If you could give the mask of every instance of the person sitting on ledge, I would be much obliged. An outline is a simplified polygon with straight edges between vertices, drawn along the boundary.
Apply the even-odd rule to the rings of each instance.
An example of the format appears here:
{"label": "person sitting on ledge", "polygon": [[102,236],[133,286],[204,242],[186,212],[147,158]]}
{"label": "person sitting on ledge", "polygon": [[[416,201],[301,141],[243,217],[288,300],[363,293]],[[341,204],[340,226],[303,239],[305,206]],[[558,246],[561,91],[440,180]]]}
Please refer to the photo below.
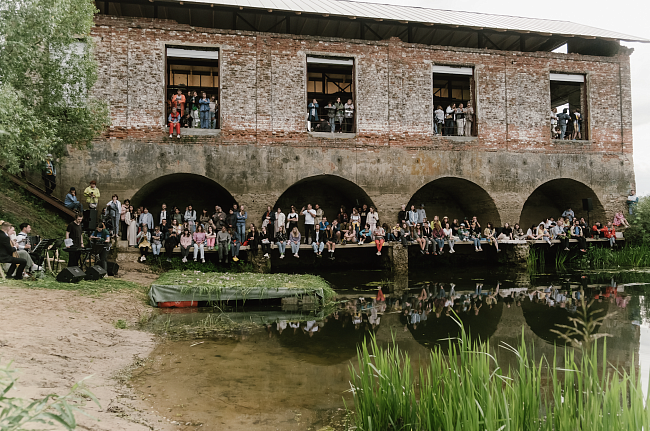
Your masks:
{"label": "person sitting on ledge", "polygon": [[622,212],[617,212],[614,217],[613,221],[613,225],[616,227],[620,227],[621,226],[626,227],[626,228],[630,226],[623,214]]}
{"label": "person sitting on ledge", "polygon": [[65,197],[64,204],[66,207],[74,211],[81,213],[83,212],[83,205],[78,199],[76,195],[76,191],[75,187],[70,187],[69,192]]}
{"label": "person sitting on ledge", "polygon": [[575,238],[578,242],[580,251],[584,253],[587,247],[586,238],[583,230],[578,219],[574,219],[574,223],[571,232],[571,236]]}
{"label": "person sitting on ledge", "polygon": [[612,222],[608,222],[607,225],[602,228],[601,231],[603,237],[609,240],[610,246],[610,248],[613,248],[616,244],[616,234],[615,229],[612,224]]}
{"label": "person sitting on ledge", "polygon": [[174,107],[169,115],[168,121],[169,127],[169,138],[172,138],[175,129],[177,136],[180,140],[181,114],[176,111],[178,110]]}

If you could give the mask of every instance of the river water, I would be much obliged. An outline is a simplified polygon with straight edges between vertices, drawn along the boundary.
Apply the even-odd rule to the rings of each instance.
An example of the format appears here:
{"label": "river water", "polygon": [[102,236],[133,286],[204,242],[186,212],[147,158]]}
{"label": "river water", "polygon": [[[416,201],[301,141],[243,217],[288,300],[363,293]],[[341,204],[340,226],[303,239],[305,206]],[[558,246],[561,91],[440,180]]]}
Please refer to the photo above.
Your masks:
{"label": "river water", "polygon": [[[558,324],[568,324],[578,302],[575,297],[582,288],[593,310],[612,314],[597,331],[611,335],[607,340],[608,360],[617,367],[640,367],[642,382],[648,382],[650,362],[650,272],[641,271],[528,275],[518,270],[471,268],[413,272],[407,277],[395,278],[378,271],[356,271],[322,274],[336,289],[341,301],[335,309],[324,311],[290,305],[263,305],[248,301],[244,306],[225,311],[213,308],[171,312],[162,310],[155,320],[184,326],[187,336],[161,343],[152,354],[149,363],[134,375],[132,384],[162,416],[181,425],[180,429],[227,430],[300,430],[343,429],[345,405],[351,406],[349,376],[351,363],[356,362],[356,348],[373,334],[381,346],[395,341],[415,362],[425,361],[431,348],[439,343],[444,348],[447,342],[440,339],[457,336],[459,329],[453,319],[454,311],[473,335],[489,340],[501,367],[514,363],[514,355],[498,345],[519,346],[522,337],[534,347],[536,356],[552,356],[559,337],[551,331]],[[239,329],[224,336],[196,338],[209,320],[225,319]],[[387,299],[378,301],[377,294],[380,286]],[[452,292],[456,297],[453,305],[449,303]]]}

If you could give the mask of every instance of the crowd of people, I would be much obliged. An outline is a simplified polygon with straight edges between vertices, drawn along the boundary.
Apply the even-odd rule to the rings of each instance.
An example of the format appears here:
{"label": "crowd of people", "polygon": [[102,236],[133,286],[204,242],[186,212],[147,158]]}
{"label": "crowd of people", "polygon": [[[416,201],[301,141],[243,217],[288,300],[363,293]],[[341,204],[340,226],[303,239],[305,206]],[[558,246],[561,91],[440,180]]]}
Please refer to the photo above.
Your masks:
{"label": "crowd of people", "polygon": [[442,106],[438,105],[434,112],[434,132],[436,135],[451,136],[473,136],[474,111],[471,102],[467,102],[466,108],[461,102],[458,106],[454,103],[450,104],[443,110]]}
{"label": "crowd of people", "polygon": [[[497,252],[501,251],[500,244],[512,241],[545,241],[552,247],[556,239],[566,251],[572,238],[577,240],[579,251],[586,252],[588,238],[608,238],[611,247],[616,246],[616,228],[629,226],[624,214],[617,212],[612,222],[603,223],[597,222],[589,226],[584,218],[578,218],[570,207],[556,220],[552,217],[528,227],[506,223],[501,228],[488,221],[484,227],[476,216],[459,219],[435,216],[428,219],[424,204],[401,207],[396,222],[380,220],[379,212],[372,206],[365,205],[349,210],[343,205],[335,216],[328,216],[318,204],[305,206],[299,210],[292,205],[286,215],[281,208],[268,207],[259,223],[251,222],[244,206],[235,204],[226,210],[217,205],[211,214],[206,208],[198,211],[190,205],[184,208],[173,207],[169,209],[164,203],[159,214],[152,214],[147,207],[134,208],[128,199],[121,203],[115,193],[104,207],[98,208],[100,193],[95,181],[91,181],[84,194],[88,207],[100,209],[102,226],[114,236],[121,236],[132,247],[138,247],[141,252],[140,261],[146,261],[149,250],[159,257],[163,246],[169,260],[175,249],[180,249],[183,261],[187,262],[192,247],[194,260],[205,262],[205,250],[214,250],[218,252],[220,262],[238,261],[240,248],[247,245],[254,255],[261,248],[264,258],[270,258],[271,249],[277,248],[281,260],[289,253],[299,259],[301,244],[309,244],[317,257],[326,256],[333,261],[337,247],[353,244],[374,244],[377,255],[381,255],[384,244],[388,242],[400,242],[403,246],[416,245],[421,253],[436,255],[456,252],[455,245],[459,242],[471,242],[476,252],[482,252],[484,245],[493,246]],[[76,191],[73,186],[66,197],[66,206],[80,212],[84,207],[76,196]],[[638,200],[633,190],[628,198],[631,211]],[[299,221],[303,222],[303,232],[298,229]]]}
{"label": "crowd of people", "polygon": [[[354,132],[354,112],[355,108],[352,99],[348,99],[344,104],[339,96],[334,103],[331,99],[322,109],[317,100],[313,99],[308,105],[308,131],[339,133],[350,133]],[[323,115],[321,109],[325,111],[326,115]]]}
{"label": "crowd of people", "polygon": [[180,88],[176,93],[171,98],[169,104],[171,111],[168,116],[169,134],[171,139],[175,131],[177,138],[180,138],[180,128],[189,128],[214,129],[218,128],[218,117],[219,103],[215,96],[207,96],[206,92],[202,92],[200,97],[197,91],[189,92],[186,97]]}
{"label": "crowd of people", "polygon": [[553,108],[551,112],[551,135],[552,139],[569,140],[579,140],[583,139],[583,127],[584,117],[582,116],[579,108],[573,108],[569,114],[569,108],[563,108],[561,113],[557,113],[557,108]]}
{"label": "crowd of people", "polygon": [[32,226],[28,223],[22,223],[19,227],[19,231],[17,234],[15,227],[10,223],[0,220],[0,265],[3,265],[7,277],[11,277],[19,280],[32,273],[42,270],[42,267],[35,262],[31,254],[37,244],[32,244],[30,235]]}

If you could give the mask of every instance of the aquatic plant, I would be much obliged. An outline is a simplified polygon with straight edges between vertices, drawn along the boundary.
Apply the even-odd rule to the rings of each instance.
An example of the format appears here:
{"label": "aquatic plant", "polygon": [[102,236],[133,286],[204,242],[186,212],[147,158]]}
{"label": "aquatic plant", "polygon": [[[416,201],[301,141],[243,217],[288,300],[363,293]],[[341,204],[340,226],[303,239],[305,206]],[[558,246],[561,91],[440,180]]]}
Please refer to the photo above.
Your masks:
{"label": "aquatic plant", "polygon": [[[576,317],[567,317],[571,325],[558,324],[554,325],[559,329],[551,329],[552,332],[558,335],[568,344],[577,348],[582,348],[586,351],[590,350],[595,341],[601,338],[612,336],[605,333],[598,333],[597,331],[607,317],[612,317],[613,313],[609,313],[605,314],[603,310],[595,309],[591,307],[594,302],[593,300],[588,304],[583,300],[578,308],[576,312]],[[584,290],[580,290],[580,297],[585,298]],[[601,316],[596,315],[601,314]]]}
{"label": "aquatic plant", "polygon": [[[607,363],[605,343],[599,358],[597,347],[578,355],[575,349],[566,348],[562,359],[556,352],[552,358],[542,357],[538,362],[524,343],[523,330],[520,348],[515,348],[504,343],[500,347],[516,354],[516,365],[506,370],[500,367],[489,343],[474,339],[462,328],[460,339],[448,340],[447,350],[437,346],[432,350],[427,364],[414,371],[411,358],[394,343],[382,349],[373,337],[369,345],[363,344],[359,347],[356,366],[350,366],[350,382],[354,405],[352,420],[358,430],[456,430],[473,431],[494,430],[531,431],[586,430],[593,431],[650,429],[650,408],[635,370],[615,369]],[[594,339],[594,348],[599,341]]]}
{"label": "aquatic plant", "polygon": [[564,250],[560,250],[556,253],[555,258],[555,265],[556,271],[565,271],[566,269],[566,265],[565,265],[568,258],[568,253]]}
{"label": "aquatic plant", "polygon": [[584,257],[585,262],[582,263],[581,267],[590,267],[594,269],[601,269],[615,267],[646,267],[650,266],[650,245],[645,244],[638,246],[631,246],[629,245],[617,250],[613,250],[605,247],[590,247]]}
{"label": "aquatic plant", "polygon": [[87,414],[81,409],[87,399],[92,400],[101,409],[99,402],[93,394],[84,387],[84,380],[74,385],[68,394],[61,396],[54,394],[47,395],[43,398],[30,399],[29,401],[14,397],[8,396],[9,391],[16,385],[15,371],[10,364],[0,368],[0,431],[17,431],[25,429],[42,429],[36,425],[55,426],[59,429],[72,430],[77,429],[75,413]]}
{"label": "aquatic plant", "polygon": [[171,271],[161,275],[155,283],[157,285],[166,285],[179,286],[182,293],[194,293],[200,295],[212,295],[217,302],[224,289],[238,289],[242,291],[244,297],[253,290],[289,289],[295,292],[296,296],[312,295],[318,292],[325,302],[331,301],[336,295],[335,291],[330,287],[329,283],[320,277],[314,275],[298,274],[270,274],[248,273],[204,273],[200,271]]}
{"label": "aquatic plant", "polygon": [[545,265],[545,254],[543,248],[538,248],[531,246],[529,252],[527,259],[527,269],[530,274],[534,275],[544,271]]}

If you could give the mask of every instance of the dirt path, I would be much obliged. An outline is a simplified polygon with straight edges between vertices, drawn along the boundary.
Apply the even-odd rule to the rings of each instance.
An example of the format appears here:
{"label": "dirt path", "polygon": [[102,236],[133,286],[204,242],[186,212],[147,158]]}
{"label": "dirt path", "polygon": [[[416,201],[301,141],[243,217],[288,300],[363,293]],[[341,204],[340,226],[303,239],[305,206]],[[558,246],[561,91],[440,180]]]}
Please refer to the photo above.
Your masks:
{"label": "dirt path", "polygon": [[150,311],[142,301],[141,293],[130,291],[102,295],[101,298],[86,296],[73,291],[8,287],[0,285],[0,363],[5,364],[13,360],[13,367],[19,371],[17,389],[10,394],[26,399],[40,397],[50,393],[66,394],[73,384],[90,375],[87,385],[100,401],[101,409],[89,402],[86,412],[101,421],[79,416],[80,429],[99,431],[115,431],[166,430],[177,429],[145,404],[128,385],[129,370],[142,365],[155,346],[155,341],[151,334],[132,329],[117,329],[113,324],[120,319],[126,321],[131,328],[135,326],[140,316]]}

